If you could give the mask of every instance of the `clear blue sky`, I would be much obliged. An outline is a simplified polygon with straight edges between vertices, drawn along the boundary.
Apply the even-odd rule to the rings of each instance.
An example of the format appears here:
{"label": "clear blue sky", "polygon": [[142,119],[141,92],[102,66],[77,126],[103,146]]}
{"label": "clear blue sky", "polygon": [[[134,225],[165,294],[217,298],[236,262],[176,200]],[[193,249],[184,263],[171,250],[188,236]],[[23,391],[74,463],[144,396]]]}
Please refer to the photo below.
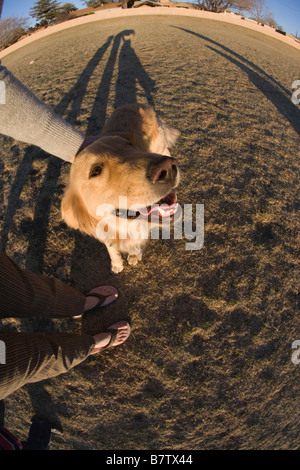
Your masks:
{"label": "clear blue sky", "polygon": [[[2,15],[2,19],[11,16],[20,16],[29,18],[35,25],[36,21],[29,16],[29,11],[36,2],[36,0],[4,0]],[[87,8],[84,2],[80,0],[65,0],[57,3],[71,3],[75,5],[78,9]]]}
{"label": "clear blue sky", "polygon": [[[295,35],[298,30],[298,36],[300,36],[300,0],[265,0],[275,19],[285,31]],[[2,14],[2,18],[10,16],[23,16],[29,18],[34,23],[36,22],[30,18],[28,13],[30,9],[34,4],[36,0],[4,0],[4,5]],[[61,3],[72,3],[79,9],[87,7],[82,0],[66,0]]]}

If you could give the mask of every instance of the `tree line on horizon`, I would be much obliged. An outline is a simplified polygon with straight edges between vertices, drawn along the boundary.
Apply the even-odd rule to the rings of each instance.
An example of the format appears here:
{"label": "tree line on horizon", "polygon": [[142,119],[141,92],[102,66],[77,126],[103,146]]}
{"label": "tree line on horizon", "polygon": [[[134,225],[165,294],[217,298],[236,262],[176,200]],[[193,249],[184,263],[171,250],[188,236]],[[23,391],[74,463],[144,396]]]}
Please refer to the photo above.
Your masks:
{"label": "tree line on horizon", "polygon": [[[21,17],[11,17],[4,19],[0,19],[0,51],[1,50],[11,45],[19,40],[22,36],[31,32],[40,27],[46,27],[52,24],[66,21],[76,16],[74,13],[78,9],[73,3],[61,3],[56,0],[39,0],[34,2],[32,7],[29,12],[30,16],[38,21],[34,27],[28,27],[28,19]],[[266,0],[191,0],[191,2],[197,9],[201,9],[218,13],[222,13],[230,9],[241,14],[248,12],[251,18],[262,24],[266,24],[275,28],[281,29],[267,5]],[[105,3],[109,3],[110,0],[85,0],[81,1],[88,7],[98,7]],[[129,8],[133,6],[135,0],[120,0],[123,8]],[[3,5],[4,0],[0,0],[0,18]],[[151,0],[155,2],[160,0]]]}
{"label": "tree line on horizon", "polygon": [[[23,36],[41,27],[44,27],[54,23],[59,23],[67,20],[72,17],[72,12],[76,11],[77,7],[71,3],[59,3],[55,0],[40,0],[35,2],[29,12],[29,15],[33,18],[37,20],[35,27],[29,27],[28,22],[29,22],[28,18],[13,16],[4,19],[0,19],[0,50],[2,50],[18,41]],[[0,17],[2,11],[4,0],[0,0]]]}
{"label": "tree line on horizon", "polygon": [[197,0],[199,8],[204,10],[211,11],[217,13],[223,13],[229,9],[235,11],[241,14],[246,13],[246,12],[250,14],[250,18],[256,21],[261,24],[266,24],[272,27],[282,29],[274,18],[273,14],[269,8],[267,4],[266,0]]}

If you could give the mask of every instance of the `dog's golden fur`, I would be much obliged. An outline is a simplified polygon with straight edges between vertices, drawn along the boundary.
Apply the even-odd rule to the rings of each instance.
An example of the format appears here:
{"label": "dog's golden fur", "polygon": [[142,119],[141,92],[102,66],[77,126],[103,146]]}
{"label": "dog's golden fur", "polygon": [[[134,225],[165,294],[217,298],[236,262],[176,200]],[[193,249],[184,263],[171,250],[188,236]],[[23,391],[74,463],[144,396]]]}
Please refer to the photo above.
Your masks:
{"label": "dog's golden fur", "polygon": [[[97,228],[104,219],[104,215],[99,213],[99,207],[107,204],[117,209],[124,209],[120,204],[120,195],[127,198],[127,209],[135,204],[146,207],[156,203],[168,194],[178,183],[178,173],[168,180],[161,181],[164,184],[154,184],[149,178],[149,167],[158,165],[163,156],[170,156],[169,148],[178,140],[179,132],[159,120],[152,107],[145,105],[126,105],[115,110],[100,134],[98,139],[77,155],[71,168],[69,182],[62,201],[62,216],[68,226],[86,233],[99,239]],[[127,234],[122,233],[122,220],[115,216],[111,216],[114,223],[107,222],[105,229],[105,239],[100,239],[107,247],[111,260],[113,273],[118,273],[124,268],[121,253],[127,253],[129,264],[135,265],[141,258],[141,250],[145,243],[145,239],[133,239]],[[128,220],[128,227],[138,221]],[[149,221],[144,221],[147,226]]]}

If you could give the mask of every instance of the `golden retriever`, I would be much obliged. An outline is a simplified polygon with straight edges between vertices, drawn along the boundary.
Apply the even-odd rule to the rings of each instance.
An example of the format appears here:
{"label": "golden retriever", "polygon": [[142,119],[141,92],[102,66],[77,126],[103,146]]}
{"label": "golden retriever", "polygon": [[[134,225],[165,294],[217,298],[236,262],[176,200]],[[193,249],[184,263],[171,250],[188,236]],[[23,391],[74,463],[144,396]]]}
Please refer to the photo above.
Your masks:
{"label": "golden retriever", "polygon": [[178,205],[175,190],[179,181],[179,172],[175,159],[170,156],[169,148],[174,145],[180,133],[159,120],[152,107],[148,105],[133,104],[120,107],[115,110],[101,132],[99,138],[77,155],[71,167],[69,182],[62,200],[62,216],[67,225],[95,237],[105,244],[111,259],[111,271],[116,274],[122,271],[123,267],[122,253],[126,253],[129,265],[135,265],[142,259],[142,250],[147,240],[151,222],[156,218],[158,222],[164,217],[172,217]]}

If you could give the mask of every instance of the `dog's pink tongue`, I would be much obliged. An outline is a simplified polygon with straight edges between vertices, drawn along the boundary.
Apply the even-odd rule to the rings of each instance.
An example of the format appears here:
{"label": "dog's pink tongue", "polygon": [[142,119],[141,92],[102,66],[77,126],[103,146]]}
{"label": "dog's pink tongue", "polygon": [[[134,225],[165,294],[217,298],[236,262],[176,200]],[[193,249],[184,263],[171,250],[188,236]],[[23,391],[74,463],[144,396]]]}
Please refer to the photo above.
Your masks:
{"label": "dog's pink tongue", "polygon": [[169,217],[175,214],[178,208],[177,197],[175,192],[174,192],[172,193],[171,193],[163,199],[156,204],[144,208],[140,210],[140,213],[145,216],[149,216],[152,213],[157,215],[161,217]]}

